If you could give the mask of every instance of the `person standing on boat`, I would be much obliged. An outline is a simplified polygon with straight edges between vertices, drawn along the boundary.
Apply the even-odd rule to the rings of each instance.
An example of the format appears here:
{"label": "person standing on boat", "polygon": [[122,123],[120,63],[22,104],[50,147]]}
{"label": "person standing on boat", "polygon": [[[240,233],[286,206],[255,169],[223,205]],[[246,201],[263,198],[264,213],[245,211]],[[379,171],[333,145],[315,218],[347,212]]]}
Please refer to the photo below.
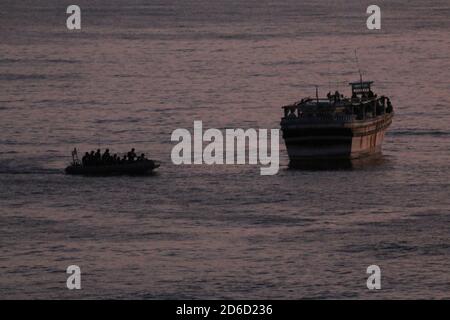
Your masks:
{"label": "person standing on boat", "polygon": [[334,96],[334,102],[339,102],[340,100],[340,95],[339,91],[336,90]]}
{"label": "person standing on boat", "polygon": [[135,149],[133,147],[129,153],[128,151],[127,158],[128,156],[128,161],[133,162],[136,157]]}
{"label": "person standing on boat", "polygon": [[94,151],[91,151],[88,158],[88,165],[92,165],[95,164],[95,155]]}
{"label": "person standing on boat", "polygon": [[108,164],[110,162],[111,156],[109,152],[109,149],[106,149],[102,156],[102,164]]}
{"label": "person standing on boat", "polygon": [[99,149],[97,149],[96,154],[95,152],[94,159],[95,165],[100,165],[101,163],[101,150]]}
{"label": "person standing on boat", "polygon": [[89,164],[89,154],[87,151],[84,156],[82,158],[82,165],[84,166],[88,166]]}

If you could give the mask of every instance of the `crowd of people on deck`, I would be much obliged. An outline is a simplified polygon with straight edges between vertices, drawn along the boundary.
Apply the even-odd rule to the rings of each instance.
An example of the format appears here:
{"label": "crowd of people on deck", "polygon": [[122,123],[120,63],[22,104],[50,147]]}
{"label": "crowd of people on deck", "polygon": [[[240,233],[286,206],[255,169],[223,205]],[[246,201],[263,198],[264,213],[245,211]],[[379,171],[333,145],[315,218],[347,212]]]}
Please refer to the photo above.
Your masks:
{"label": "crowd of people on deck", "polygon": [[[333,95],[330,91],[327,95],[327,98],[331,101],[338,102],[342,100],[344,100],[344,95],[339,92],[340,91],[335,91],[335,93]],[[372,90],[367,91],[369,92],[365,92],[361,94],[361,99],[365,99],[370,98],[368,99],[374,98],[378,97],[376,96],[378,95],[374,94]],[[358,94],[354,92],[352,95],[352,100],[359,99],[357,95]]]}
{"label": "crowd of people on deck", "polygon": [[136,155],[134,147],[127,154],[122,156],[115,154],[111,155],[109,149],[106,149],[102,155],[100,148],[96,151],[86,152],[82,158],[82,162],[83,166],[90,166],[113,165],[117,165],[133,163],[141,161],[147,160],[144,153],[139,156]]}
{"label": "crowd of people on deck", "polygon": [[344,99],[344,95],[339,93],[339,91],[335,91],[335,92],[333,95],[330,91],[327,95],[327,98],[331,101],[338,102],[342,99]]}

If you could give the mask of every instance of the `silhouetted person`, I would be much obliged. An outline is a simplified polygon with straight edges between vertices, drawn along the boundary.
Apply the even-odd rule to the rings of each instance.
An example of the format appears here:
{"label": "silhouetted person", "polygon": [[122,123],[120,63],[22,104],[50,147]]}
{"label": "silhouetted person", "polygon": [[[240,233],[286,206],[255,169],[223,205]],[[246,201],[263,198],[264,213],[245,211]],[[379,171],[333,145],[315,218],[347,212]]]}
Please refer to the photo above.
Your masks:
{"label": "silhouetted person", "polygon": [[337,102],[340,100],[340,95],[339,91],[336,90],[334,96],[334,101]]}
{"label": "silhouetted person", "polygon": [[94,156],[95,163],[96,165],[100,165],[101,161],[101,153],[100,149],[97,149],[97,150]]}
{"label": "silhouetted person", "polygon": [[110,162],[111,156],[109,152],[109,149],[106,149],[102,156],[102,160],[101,158],[103,164],[108,164]]}
{"label": "silhouetted person", "polygon": [[387,106],[386,111],[387,113],[391,113],[393,110],[392,105],[389,98],[387,98]]}
{"label": "silhouetted person", "polygon": [[91,151],[89,155],[89,165],[93,165],[95,161],[95,155],[94,151]]}
{"label": "silhouetted person", "polygon": [[89,164],[89,154],[87,151],[84,156],[82,158],[82,165],[84,166],[88,166]]}
{"label": "silhouetted person", "polygon": [[133,162],[136,157],[135,149],[133,147],[129,153],[128,151],[127,158],[128,156],[128,161],[131,162]]}

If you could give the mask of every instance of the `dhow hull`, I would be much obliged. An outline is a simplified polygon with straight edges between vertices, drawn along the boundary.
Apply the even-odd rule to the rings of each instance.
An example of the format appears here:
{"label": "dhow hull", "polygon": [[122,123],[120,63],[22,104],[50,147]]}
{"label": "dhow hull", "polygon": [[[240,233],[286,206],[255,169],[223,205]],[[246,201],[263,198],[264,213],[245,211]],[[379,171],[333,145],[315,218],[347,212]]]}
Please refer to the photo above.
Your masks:
{"label": "dhow hull", "polygon": [[282,131],[291,166],[301,165],[310,162],[336,163],[380,155],[385,134],[392,121],[393,114],[387,114],[365,121],[318,123],[310,123],[303,121],[290,120],[282,121]]}

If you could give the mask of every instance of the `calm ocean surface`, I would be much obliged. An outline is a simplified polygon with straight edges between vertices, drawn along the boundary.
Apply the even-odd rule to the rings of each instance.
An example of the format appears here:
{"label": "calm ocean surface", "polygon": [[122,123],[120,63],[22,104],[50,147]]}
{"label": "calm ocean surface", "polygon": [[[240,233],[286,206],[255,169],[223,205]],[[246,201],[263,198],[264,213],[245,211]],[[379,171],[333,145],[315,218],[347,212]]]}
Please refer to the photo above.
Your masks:
{"label": "calm ocean surface", "polygon": [[[82,9],[82,32],[70,32],[65,28],[66,5],[56,0],[1,1],[0,37],[0,298],[136,298],[140,299],[191,298],[266,298],[270,299],[333,298],[450,298],[450,56],[450,4],[447,0],[377,1],[382,10],[382,31],[367,31],[365,10],[371,1],[161,0],[156,1],[74,0]],[[384,157],[379,163],[350,170],[306,171],[287,170],[288,158],[281,138],[281,169],[277,176],[259,176],[259,166],[174,166],[170,159],[172,131],[178,128],[192,129],[194,120],[202,120],[205,128],[279,128],[281,106],[314,93],[316,83],[323,94],[337,88],[348,95],[347,82],[358,79],[353,52],[356,47],[365,78],[375,81],[375,91],[390,96],[397,114],[384,142]],[[70,149],[86,150],[109,147],[114,152],[127,151],[131,146],[163,162],[156,176],[95,178],[66,176],[62,171],[70,160]],[[373,293],[366,288],[366,268],[374,263],[382,269],[382,290]],[[65,269],[75,263],[82,270],[82,290],[67,291]]]}

